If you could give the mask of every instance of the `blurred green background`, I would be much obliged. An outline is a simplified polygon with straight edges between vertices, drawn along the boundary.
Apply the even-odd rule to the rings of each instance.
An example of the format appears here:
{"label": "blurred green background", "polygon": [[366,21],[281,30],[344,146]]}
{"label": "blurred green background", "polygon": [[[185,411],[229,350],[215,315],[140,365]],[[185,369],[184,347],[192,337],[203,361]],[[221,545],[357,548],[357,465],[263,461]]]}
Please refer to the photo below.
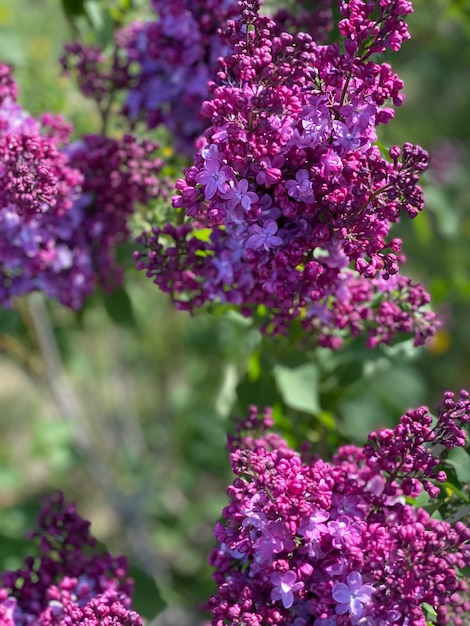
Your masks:
{"label": "blurred green background", "polygon": [[[293,444],[309,438],[327,458],[339,442],[352,440],[362,444],[370,429],[394,424],[407,408],[424,403],[434,407],[444,390],[470,387],[470,196],[468,189],[470,166],[470,7],[466,1],[415,0],[415,13],[409,20],[412,39],[388,59],[405,82],[406,101],[390,125],[382,130],[381,139],[386,145],[405,142],[419,143],[431,152],[432,165],[424,180],[427,209],[412,222],[402,222],[395,234],[403,238],[411,275],[425,283],[445,324],[427,348],[415,350],[408,343],[368,352],[358,340],[337,354],[294,347],[285,339],[262,339],[249,322],[231,314],[189,316],[174,311],[167,297],[133,269],[127,250],[122,251],[127,263],[126,288],[108,299],[97,293],[80,316],[36,298],[12,311],[0,311],[0,509],[0,568],[17,567],[25,546],[21,540],[45,494],[60,488],[92,523],[95,534],[115,552],[124,553],[149,574],[156,575],[169,609],[157,622],[184,626],[203,619],[194,615],[213,590],[207,559],[212,542],[212,528],[226,502],[225,489],[231,479],[224,445],[231,414],[243,411],[248,404],[274,405],[278,427]],[[100,122],[94,104],[82,98],[72,80],[58,76],[62,45],[74,36],[58,0],[0,0],[0,61],[12,64],[20,87],[20,102],[34,115],[48,110],[65,115],[75,126],[76,135],[97,130]],[[75,407],[68,415],[57,406],[57,396],[49,392],[38,363],[35,326],[50,319],[60,353],[58,385]],[[171,155],[171,145],[162,146],[162,155]],[[103,2],[105,9],[121,3]],[[177,174],[174,164],[168,171]]]}

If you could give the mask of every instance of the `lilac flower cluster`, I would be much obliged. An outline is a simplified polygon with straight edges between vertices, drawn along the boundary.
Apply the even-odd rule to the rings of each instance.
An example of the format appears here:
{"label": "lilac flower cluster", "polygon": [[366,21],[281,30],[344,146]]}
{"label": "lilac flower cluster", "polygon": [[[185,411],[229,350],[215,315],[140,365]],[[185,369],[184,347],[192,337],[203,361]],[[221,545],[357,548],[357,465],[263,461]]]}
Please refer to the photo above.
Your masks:
{"label": "lilac flower cluster", "polygon": [[157,175],[164,163],[156,155],[157,143],[147,140],[138,141],[134,136],[125,135],[119,140],[98,135],[85,135],[81,140],[73,143],[67,149],[67,154],[72,165],[82,173],[84,178],[81,188],[81,196],[75,203],[73,208],[76,218],[79,217],[78,229],[84,242],[84,248],[92,265],[95,281],[100,283],[106,289],[113,289],[122,281],[122,270],[115,261],[114,252],[116,246],[128,240],[130,235],[129,219],[139,204],[146,205],[160,194],[160,185]]}
{"label": "lilac flower cluster", "polygon": [[401,17],[411,11],[410,2],[390,0],[379,2],[341,2],[342,19],[339,25],[345,51],[341,53],[338,45],[317,45],[308,34],[278,34],[275,22],[257,15],[257,2],[242,2],[242,22],[228,21],[224,33],[236,50],[222,61],[217,84],[212,85],[214,99],[204,102],[202,112],[212,120],[202,145],[184,179],[178,181],[173,206],[191,219],[183,227],[156,228],[139,239],[147,250],[138,256],[138,265],[164,291],[171,293],[177,307],[192,311],[209,300],[238,305],[246,316],[256,312],[261,304],[268,309],[267,331],[285,332],[291,320],[299,316],[306,329],[316,328],[324,345],[341,343],[337,332],[346,329],[354,335],[366,329],[371,344],[391,340],[397,331],[414,334],[417,345],[435,331],[434,316],[424,308],[430,299],[422,287],[398,275],[401,241],[388,238],[391,225],[404,213],[414,218],[423,207],[423,195],[416,181],[427,164],[427,154],[418,146],[391,147],[388,161],[376,145],[376,126],[388,123],[394,112],[386,103],[402,104],[402,83],[388,64],[369,61],[370,54],[388,47],[395,50],[409,34]]}
{"label": "lilac flower cluster", "polygon": [[112,94],[125,86],[129,80],[129,69],[127,61],[116,53],[111,60],[99,46],[87,46],[78,42],[65,45],[64,54],[60,60],[64,75],[74,74],[77,78],[79,87],[84,96],[93,99],[100,105],[103,101],[108,102]]}
{"label": "lilac flower cluster", "polygon": [[124,557],[113,557],[108,553],[100,551],[89,530],[90,524],[78,515],[74,506],[65,504],[62,494],[57,494],[46,502],[40,515],[38,529],[30,535],[30,539],[39,541],[39,557],[26,557],[24,565],[20,570],[2,573],[0,577],[0,623],[4,626],[101,626],[142,626],[142,620],[131,608],[132,581],[127,577],[127,563]]}
{"label": "lilac flower cluster", "polygon": [[117,34],[116,42],[119,49],[138,70],[130,77],[124,112],[132,122],[142,117],[150,129],[162,124],[172,132],[175,138],[177,151],[193,155],[195,149],[194,142],[205,130],[207,123],[200,115],[201,104],[208,96],[207,82],[215,75],[218,58],[228,52],[227,44],[217,34],[219,27],[228,19],[237,17],[239,13],[238,0],[175,0],[170,3],[163,0],[152,0],[152,7],[158,14],[158,19],[144,23],[135,22]]}
{"label": "lilac flower cluster", "polygon": [[470,529],[460,522],[454,526],[430,517],[427,512],[406,503],[405,496],[418,494],[422,485],[433,494],[430,481],[444,481],[446,477],[427,447],[443,441],[447,448],[463,444],[462,427],[470,422],[469,393],[463,392],[457,400],[448,392],[434,427],[426,407],[407,412],[397,429],[373,433],[364,449],[350,445],[340,448],[330,463],[295,453],[278,435],[265,432],[272,423],[269,410],[259,420],[256,407],[252,407],[248,419],[240,424],[238,435],[228,439],[232,466],[236,478],[227,491],[231,502],[223,511],[224,522],[216,524],[215,533],[218,544],[210,557],[218,590],[210,602],[214,626],[260,626],[266,624],[329,626],[426,626],[426,605],[436,613],[431,620],[440,626],[450,623],[459,626],[470,608],[467,586],[458,573],[458,569],[470,566]]}
{"label": "lilac flower cluster", "polygon": [[72,308],[79,308],[88,294],[100,283],[109,288],[113,287],[120,281],[120,271],[114,260],[114,247],[130,235],[126,221],[138,202],[145,203],[158,192],[157,174],[162,164],[155,156],[156,145],[147,141],[139,143],[136,139],[126,136],[119,140],[90,135],[75,143],[68,144],[71,128],[58,118],[46,113],[39,122],[24,111],[16,101],[16,89],[9,68],[0,65],[0,306],[9,306],[11,298],[38,290]]}

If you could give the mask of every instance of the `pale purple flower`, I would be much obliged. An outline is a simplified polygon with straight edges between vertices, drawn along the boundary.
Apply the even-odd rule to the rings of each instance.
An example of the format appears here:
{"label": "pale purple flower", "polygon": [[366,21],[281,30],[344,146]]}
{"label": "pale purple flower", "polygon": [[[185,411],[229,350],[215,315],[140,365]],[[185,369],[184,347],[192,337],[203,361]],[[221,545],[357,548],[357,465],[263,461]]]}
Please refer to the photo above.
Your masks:
{"label": "pale purple flower", "polygon": [[281,521],[274,522],[269,522],[262,530],[262,534],[258,539],[255,544],[257,551],[254,559],[259,562],[263,562],[271,560],[274,554],[276,554],[284,550],[289,551],[293,550],[296,545]]}
{"label": "pale purple flower", "polygon": [[228,180],[233,179],[233,171],[229,166],[223,165],[216,160],[211,158],[209,158],[206,163],[204,169],[201,170],[196,177],[197,182],[205,186],[204,193],[207,200],[211,199],[218,192],[224,193],[228,188]]}
{"label": "pale purple flower", "polygon": [[260,226],[256,224],[252,225],[249,230],[251,234],[246,243],[247,248],[259,249],[263,246],[267,252],[272,247],[276,247],[282,245],[283,241],[280,237],[275,235],[278,230],[277,223],[273,220],[269,220],[265,222],[264,226]]}
{"label": "pale purple flower", "polygon": [[327,562],[324,567],[325,572],[327,572],[331,576],[342,576],[347,569],[350,569],[347,561],[344,557],[339,557],[339,558],[330,563]]}
{"label": "pale purple flower", "polygon": [[309,203],[313,202],[314,197],[308,171],[304,169],[299,169],[296,174],[296,180],[288,180],[285,184],[288,195],[299,201],[303,201]]}
{"label": "pale purple flower", "polygon": [[302,123],[301,121],[302,132],[296,129],[294,133],[293,142],[300,147],[307,147],[316,145],[322,140],[324,135],[329,131],[331,123],[331,114],[326,102],[326,97],[319,98],[313,97],[311,100],[313,106],[305,106],[302,112]]}
{"label": "pale purple flower", "polygon": [[335,610],[337,614],[342,615],[349,612],[352,619],[352,623],[356,624],[359,619],[363,616],[364,607],[371,602],[371,598],[375,588],[369,584],[362,584],[362,577],[360,573],[356,571],[351,571],[347,577],[347,583],[338,582],[334,585],[332,595],[334,600],[338,603]]}
{"label": "pale purple flower", "polygon": [[271,592],[271,600],[276,601],[281,600],[286,609],[290,608],[294,602],[294,593],[304,587],[304,583],[300,581],[297,583],[297,576],[295,572],[290,570],[282,575],[276,572],[271,575],[271,581],[274,586]]}
{"label": "pale purple flower", "polygon": [[365,104],[362,99],[357,99],[354,104],[346,104],[339,108],[339,112],[347,122],[349,126],[356,125],[362,130],[366,130],[368,126],[375,124],[375,117],[377,110],[376,106],[369,104]]}
{"label": "pale purple flower", "polygon": [[355,523],[351,524],[350,518],[346,516],[340,516],[337,520],[328,522],[328,530],[331,536],[333,537],[332,544],[335,548],[341,548],[345,543],[350,544],[356,543],[362,531],[360,526]]}
{"label": "pale purple flower", "polygon": [[363,519],[365,515],[365,508],[363,499],[357,495],[350,495],[342,496],[338,494],[334,494],[331,501],[336,508],[336,516],[344,515],[358,519]]}
{"label": "pale purple flower", "polygon": [[310,540],[317,540],[321,534],[327,532],[327,527],[323,522],[329,519],[330,516],[328,512],[314,507],[313,513],[310,516],[307,521],[302,524],[298,531],[300,535]]}
{"label": "pale purple flower", "polygon": [[333,150],[329,149],[326,153],[322,155],[321,160],[322,165],[321,170],[321,174],[324,176],[331,174],[339,173],[343,167],[342,160]]}
{"label": "pale purple flower", "polygon": [[259,198],[256,193],[248,191],[248,182],[245,178],[239,181],[235,180],[231,181],[226,193],[222,195],[223,199],[228,201],[228,208],[233,209],[240,205],[245,211],[249,210],[252,204],[258,202]]}
{"label": "pale purple flower", "polygon": [[229,284],[233,282],[234,275],[233,270],[232,256],[229,251],[225,251],[221,253],[220,257],[214,257],[212,260],[212,264],[216,267],[218,274],[217,272],[216,282],[219,283]]}

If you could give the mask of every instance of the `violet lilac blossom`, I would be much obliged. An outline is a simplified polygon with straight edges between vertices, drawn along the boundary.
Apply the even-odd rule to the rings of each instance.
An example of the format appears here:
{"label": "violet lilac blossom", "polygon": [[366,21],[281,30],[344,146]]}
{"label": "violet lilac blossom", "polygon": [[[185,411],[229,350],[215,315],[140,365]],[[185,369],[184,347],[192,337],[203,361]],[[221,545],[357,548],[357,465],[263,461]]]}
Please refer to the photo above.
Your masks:
{"label": "violet lilac blossom", "polygon": [[[241,20],[228,20],[221,33],[233,48],[220,62],[217,78],[211,85],[211,99],[204,101],[201,111],[209,122],[192,165],[177,184],[172,206],[187,217],[183,227],[158,226],[138,239],[144,250],[136,255],[138,265],[164,292],[170,293],[177,308],[192,312],[209,302],[237,305],[246,317],[263,309],[262,330],[271,334],[286,333],[295,319],[325,347],[338,348],[345,337],[365,334],[368,346],[392,342],[399,332],[413,336],[416,345],[424,343],[438,328],[434,314],[428,309],[429,296],[423,287],[402,275],[401,241],[390,236],[391,226],[403,216],[414,217],[423,209],[423,196],[417,180],[428,164],[425,150],[408,142],[401,148],[393,146],[386,157],[377,146],[377,127],[393,119],[393,106],[402,105],[402,82],[388,64],[377,62],[374,56],[388,48],[396,50],[409,35],[403,18],[412,11],[411,3],[398,0],[341,2],[340,44],[320,45],[309,34],[281,32],[276,22],[258,15],[258,2],[244,0],[241,4]],[[212,233],[202,242],[194,242],[201,228]],[[220,272],[220,258],[224,259],[223,281]]]}

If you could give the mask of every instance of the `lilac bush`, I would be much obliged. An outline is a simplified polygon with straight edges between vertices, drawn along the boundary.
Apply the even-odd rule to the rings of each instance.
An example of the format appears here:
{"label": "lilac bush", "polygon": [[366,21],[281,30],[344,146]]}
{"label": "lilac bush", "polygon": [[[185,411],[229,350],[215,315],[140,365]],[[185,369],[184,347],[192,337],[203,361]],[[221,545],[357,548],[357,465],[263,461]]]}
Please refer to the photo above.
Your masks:
{"label": "lilac bush", "polygon": [[[378,128],[389,123],[403,100],[401,79],[376,55],[398,50],[409,35],[404,18],[413,11],[409,0],[318,0],[310,11],[300,2],[264,18],[258,0],[152,1],[153,21],[132,23],[115,33],[112,59],[98,46],[75,42],[66,47],[62,70],[76,75],[81,93],[97,102],[102,130],[71,141],[72,127],[49,113],[36,120],[18,104],[16,86],[9,67],[0,64],[0,306],[11,306],[12,299],[37,290],[76,310],[98,285],[109,291],[121,284],[124,275],[115,258],[116,247],[132,238],[130,218],[140,206],[147,206],[162,195],[162,167],[155,142],[120,132],[124,123],[133,130],[143,121],[147,130],[163,125],[174,134],[176,150],[193,159],[177,182],[171,210],[156,211],[156,226],[138,238],[137,266],[184,312],[204,308],[236,308],[269,335],[288,334],[294,323],[320,347],[339,349],[345,339],[365,335],[367,348],[393,343],[405,333],[421,346],[439,327],[425,288],[401,272],[405,258],[391,228],[403,217],[414,219],[425,206],[419,180],[429,161],[425,150],[411,143],[385,148],[379,141]],[[470,565],[470,529],[462,522],[433,515],[433,508],[445,511],[454,478],[448,456],[453,449],[467,446],[470,394],[463,390],[458,397],[447,391],[436,418],[424,407],[407,411],[396,428],[374,431],[364,446],[341,445],[329,460],[320,458],[306,445],[298,452],[270,428],[274,423],[270,408],[260,417],[255,406],[227,440],[234,480],[228,491],[229,501],[215,530],[217,545],[210,558],[217,590],[208,603],[214,626],[463,626],[470,613],[470,594],[463,574]],[[100,551],[84,519],[58,494],[47,501],[31,539],[39,543],[39,556],[28,556],[23,567],[0,575],[0,626],[142,626],[142,618],[132,609],[132,588],[125,559]],[[115,127],[109,122],[123,93],[121,116]],[[72,403],[72,420],[79,422],[80,402]],[[335,25],[340,35],[337,43],[326,43]],[[341,14],[338,24],[332,23],[335,9]],[[458,495],[469,505],[465,488]],[[60,399],[60,383],[52,390]]]}
{"label": "lilac bush", "polygon": [[338,347],[344,334],[366,333],[371,346],[392,341],[398,332],[411,333],[419,345],[435,332],[435,316],[426,309],[430,298],[424,289],[399,273],[403,261],[400,240],[389,237],[390,228],[404,213],[413,219],[424,207],[418,176],[427,166],[427,153],[417,145],[392,146],[386,155],[377,145],[376,126],[390,122],[394,113],[389,104],[401,105],[403,84],[388,64],[372,62],[371,56],[388,48],[396,51],[409,34],[402,17],[411,12],[411,3],[392,0],[378,4],[358,2],[341,4],[341,45],[318,45],[307,33],[278,33],[276,22],[259,16],[257,2],[242,2],[242,21],[228,21],[223,33],[231,42],[235,51],[222,59],[217,81],[210,86],[214,97],[203,104],[202,113],[211,120],[192,165],[177,183],[173,206],[187,220],[183,225],[156,227],[138,240],[146,250],[137,256],[139,266],[164,291],[171,294],[177,308],[192,311],[211,301],[238,306],[245,316],[264,311],[264,329],[270,333],[286,333],[291,321],[298,317],[306,331],[315,333],[321,346]]}
{"label": "lilac bush", "polygon": [[470,611],[469,589],[457,570],[470,565],[470,529],[459,521],[454,525],[433,518],[423,509],[410,504],[409,498],[418,496],[423,488],[434,498],[440,494],[439,484],[448,479],[432,449],[439,444],[448,449],[465,444],[465,426],[470,422],[470,401],[468,392],[461,392],[459,398],[447,392],[435,424],[426,406],[408,411],[395,429],[373,432],[364,448],[348,445],[339,448],[329,463],[306,453],[298,454],[281,438],[267,430],[273,423],[269,409],[259,419],[257,407],[252,407],[248,418],[238,424],[238,434],[229,438],[230,459],[236,479],[227,491],[231,502],[223,511],[224,522],[216,524],[215,533],[218,545],[210,557],[218,590],[209,603],[213,616],[213,626],[277,624],[327,626],[371,625],[427,626],[427,605],[436,611],[436,624],[463,624],[462,618]]}

